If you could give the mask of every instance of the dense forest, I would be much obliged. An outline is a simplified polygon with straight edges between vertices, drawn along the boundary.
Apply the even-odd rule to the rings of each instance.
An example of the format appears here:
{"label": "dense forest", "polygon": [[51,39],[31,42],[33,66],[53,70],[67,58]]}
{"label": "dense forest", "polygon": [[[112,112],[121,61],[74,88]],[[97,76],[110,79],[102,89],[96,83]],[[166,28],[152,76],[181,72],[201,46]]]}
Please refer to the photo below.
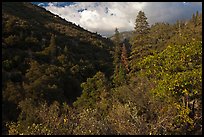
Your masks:
{"label": "dense forest", "polygon": [[27,2],[2,2],[2,134],[17,135],[195,135],[202,135],[202,13],[197,12],[192,15],[192,18],[187,21],[179,20],[173,24],[162,22],[156,23],[150,26],[143,10],[135,14],[135,26],[134,31],[128,34],[128,39],[124,39],[118,28],[115,29],[115,35],[111,38],[105,38],[98,34],[90,32],[79,26],[65,20],[40,7]]}

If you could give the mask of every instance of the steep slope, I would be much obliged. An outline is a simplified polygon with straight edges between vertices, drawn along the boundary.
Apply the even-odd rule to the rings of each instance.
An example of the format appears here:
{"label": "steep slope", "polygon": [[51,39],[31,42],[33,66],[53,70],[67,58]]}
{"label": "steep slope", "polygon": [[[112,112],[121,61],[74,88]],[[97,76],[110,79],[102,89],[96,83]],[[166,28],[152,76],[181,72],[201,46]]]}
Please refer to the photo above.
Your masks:
{"label": "steep slope", "polygon": [[43,100],[49,103],[54,101],[63,102],[65,101],[70,103],[76,99],[81,93],[80,84],[85,81],[88,77],[92,77],[96,72],[101,71],[110,76],[112,72],[112,55],[110,54],[112,50],[112,42],[108,39],[104,38],[97,34],[88,31],[49,12],[42,8],[27,2],[3,2],[2,5],[2,70],[3,110],[3,121],[13,120],[12,121],[17,119],[19,111],[17,108],[18,104],[27,98],[30,98],[36,102]]}

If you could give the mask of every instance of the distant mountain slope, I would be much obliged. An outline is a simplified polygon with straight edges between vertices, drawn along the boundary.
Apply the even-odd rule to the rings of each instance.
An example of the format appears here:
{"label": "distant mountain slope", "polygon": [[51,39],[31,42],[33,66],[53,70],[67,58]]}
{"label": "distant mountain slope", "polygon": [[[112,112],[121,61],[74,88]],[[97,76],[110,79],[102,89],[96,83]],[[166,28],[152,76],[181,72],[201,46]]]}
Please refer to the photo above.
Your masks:
{"label": "distant mountain slope", "polygon": [[[123,32],[120,32],[121,43],[122,42],[125,40],[125,39],[129,41],[132,36],[133,32],[134,31],[127,31]],[[113,36],[108,37],[112,40],[116,39],[115,38],[114,34]]]}

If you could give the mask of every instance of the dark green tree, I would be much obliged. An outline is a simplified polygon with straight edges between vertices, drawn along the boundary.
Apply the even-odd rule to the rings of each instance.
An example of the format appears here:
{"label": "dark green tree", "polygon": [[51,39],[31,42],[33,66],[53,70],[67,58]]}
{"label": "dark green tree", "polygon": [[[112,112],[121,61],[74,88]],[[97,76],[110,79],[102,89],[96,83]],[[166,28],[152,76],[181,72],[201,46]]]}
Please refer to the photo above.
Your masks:
{"label": "dark green tree", "polygon": [[5,89],[2,90],[2,114],[4,115],[3,117],[3,121],[5,120],[9,120],[13,121],[17,120],[18,114],[19,114],[19,110],[18,110],[17,106],[20,101],[24,99],[24,92],[21,85],[19,84],[21,83],[15,83],[11,81],[8,81],[5,86]]}
{"label": "dark green tree", "polygon": [[194,13],[193,13],[192,17],[192,21],[195,27],[196,21],[196,17]]}
{"label": "dark green tree", "polygon": [[147,18],[144,12],[143,11],[139,11],[139,12],[136,19],[135,24],[135,32],[139,34],[147,34],[149,31],[149,25],[147,21]]}
{"label": "dark green tree", "polygon": [[114,62],[115,67],[117,67],[120,61],[121,49],[120,47],[122,47],[118,44],[120,44],[120,35],[117,27],[115,30],[115,42],[114,40],[115,48],[114,55],[114,59],[113,64]]}
{"label": "dark green tree", "polygon": [[146,17],[144,12],[143,11],[139,11],[139,12],[136,19],[135,26],[135,34],[133,36],[131,40],[132,48],[130,59],[131,69],[134,71],[136,69],[135,65],[139,58],[143,57],[142,53],[143,53],[144,50],[149,43],[149,38],[148,34],[150,29],[149,26],[149,25],[147,21],[147,17]]}
{"label": "dark green tree", "polygon": [[68,49],[66,45],[64,48],[64,54],[68,54],[68,52],[69,54]]}
{"label": "dark green tree", "polygon": [[129,72],[129,64],[128,59],[127,50],[125,45],[124,43],[122,47],[121,60],[122,64],[126,71],[127,72]]}
{"label": "dark green tree", "polygon": [[23,84],[26,94],[26,96],[27,98],[31,98],[37,101],[44,100],[46,100],[48,103],[53,101],[56,100],[60,102],[60,101],[64,101],[63,91],[62,86],[63,88],[63,83],[64,69],[60,67],[54,66],[56,65],[51,65],[45,64],[41,65],[36,61],[31,61],[30,65],[30,69],[28,71],[25,75],[26,82]]}
{"label": "dark green tree", "polygon": [[74,102],[74,106],[79,107],[84,109],[85,108],[94,108],[98,107],[97,104],[98,103],[102,101],[104,97],[105,96],[109,93],[107,93],[108,89],[108,84],[106,79],[104,73],[100,72],[97,72],[95,76],[92,78],[88,78],[86,82],[82,83],[81,86],[83,88],[82,95]]}
{"label": "dark green tree", "polygon": [[115,80],[116,80],[115,83],[118,87],[119,86],[123,85],[126,81],[126,72],[125,67],[121,64],[123,63],[120,63],[119,70],[118,69],[118,74]]}
{"label": "dark green tree", "polygon": [[195,15],[193,12],[192,19],[192,20],[194,27],[196,27],[198,23],[199,14],[198,10]]}
{"label": "dark green tree", "polygon": [[52,62],[53,63],[56,57],[57,51],[57,49],[55,37],[53,34],[51,37],[49,48],[50,47],[51,63]]}
{"label": "dark green tree", "polygon": [[57,56],[57,47],[56,42],[55,35],[52,34],[51,37],[50,41],[49,46],[44,49],[43,51],[39,52],[39,54],[45,56],[47,58],[46,63],[48,59],[52,64],[55,63]]}
{"label": "dark green tree", "polygon": [[121,57],[120,59],[121,53],[120,38],[120,34],[118,30],[118,28],[116,28],[115,31],[115,42],[114,40],[115,47],[113,59],[114,68],[113,81],[113,82],[116,86],[118,82],[119,68],[120,70],[121,61]]}

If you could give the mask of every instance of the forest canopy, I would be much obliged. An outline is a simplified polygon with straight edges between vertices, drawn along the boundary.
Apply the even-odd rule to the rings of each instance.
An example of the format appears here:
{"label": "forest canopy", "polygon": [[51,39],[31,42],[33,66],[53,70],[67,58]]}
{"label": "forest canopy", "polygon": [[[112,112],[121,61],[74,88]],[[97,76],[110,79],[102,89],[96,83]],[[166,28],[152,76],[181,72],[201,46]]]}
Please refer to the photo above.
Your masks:
{"label": "forest canopy", "polygon": [[2,121],[2,134],[15,135],[202,135],[202,13],[194,13],[188,21],[179,20],[173,24],[162,22],[158,22],[150,26],[144,11],[135,12],[135,24],[134,31],[130,33],[130,38],[123,40],[120,30],[115,27],[115,32],[114,39],[105,38],[95,33],[90,32],[70,22],[64,20],[41,8],[30,3],[22,2],[16,2],[12,3],[2,2]]}

